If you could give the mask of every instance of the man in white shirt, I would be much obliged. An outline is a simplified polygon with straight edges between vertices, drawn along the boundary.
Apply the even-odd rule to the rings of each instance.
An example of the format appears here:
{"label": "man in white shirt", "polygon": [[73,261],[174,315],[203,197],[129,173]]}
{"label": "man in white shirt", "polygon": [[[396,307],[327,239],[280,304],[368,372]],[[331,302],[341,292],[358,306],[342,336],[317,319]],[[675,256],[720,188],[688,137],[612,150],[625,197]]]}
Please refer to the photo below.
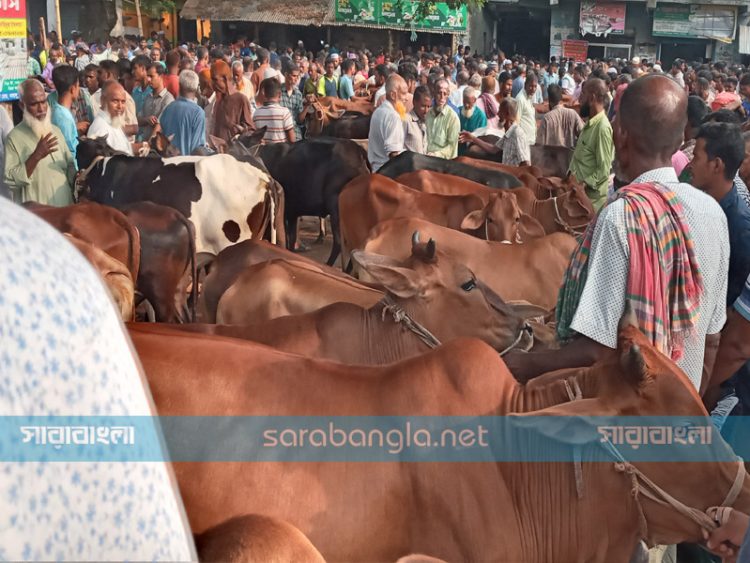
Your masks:
{"label": "man in white shirt", "polygon": [[404,121],[406,117],[406,108],[405,104],[408,92],[406,81],[400,75],[392,74],[386,81],[385,85],[386,91],[384,100],[372,115],[368,140],[368,159],[373,172],[377,172],[389,159],[396,156],[405,150],[404,143]]}
{"label": "man in white shirt", "polygon": [[125,125],[124,117],[126,105],[126,93],[123,87],[117,82],[111,81],[103,85],[101,99],[101,109],[92,123],[88,131],[88,137],[93,138],[106,137],[107,144],[115,150],[133,157],[133,148],[123,129]]}
{"label": "man in white shirt", "polygon": [[452,104],[456,107],[460,108],[463,104],[463,92],[467,87],[470,76],[468,72],[462,69],[456,76],[457,88],[451,93],[449,98]]}
{"label": "man in white shirt", "polygon": [[[676,360],[698,391],[703,377],[710,375],[718,346],[718,334],[724,325],[730,248],[726,217],[716,200],[690,185],[679,182],[671,163],[671,157],[680,145],[687,118],[687,95],[671,78],[654,74],[633,82],[623,95],[614,128],[617,179],[627,184],[658,183],[674,193],[683,213],[693,243],[696,262],[702,278],[702,289],[697,299],[697,314],[691,331],[684,336],[683,354]],[[626,221],[626,199],[618,198],[602,209],[595,223],[588,261],[588,272],[570,327],[577,334],[567,345],[551,354],[546,352],[520,355],[511,352],[503,358],[513,373],[522,380],[550,371],[591,365],[617,346],[618,322],[625,309],[627,288],[632,253],[640,250],[629,245]],[[666,325],[671,319],[659,319]]]}
{"label": "man in white shirt", "polygon": [[518,93],[515,98],[518,104],[518,121],[519,125],[523,130],[526,138],[530,145],[536,144],[536,111],[534,105],[534,100],[537,92],[538,82],[538,78],[533,72],[529,72],[526,77],[523,90]]}

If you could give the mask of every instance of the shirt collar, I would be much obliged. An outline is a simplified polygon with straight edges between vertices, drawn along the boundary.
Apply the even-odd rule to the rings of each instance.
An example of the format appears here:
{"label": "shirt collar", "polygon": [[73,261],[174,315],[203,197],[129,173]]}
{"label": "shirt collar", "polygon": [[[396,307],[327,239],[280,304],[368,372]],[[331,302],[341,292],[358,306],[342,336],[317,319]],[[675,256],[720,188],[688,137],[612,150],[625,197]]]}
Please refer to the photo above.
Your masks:
{"label": "shirt collar", "polygon": [[606,113],[607,112],[603,111],[597,114],[589,119],[586,125],[588,126],[592,126],[596,124],[606,118]]}
{"label": "shirt collar", "polygon": [[736,205],[738,197],[737,187],[734,183],[731,189],[719,202],[719,204],[724,211],[726,212]]}
{"label": "shirt collar", "polygon": [[415,110],[413,110],[408,113],[409,120],[415,123],[422,124],[425,122],[419,118],[414,111]]}
{"label": "shirt collar", "polygon": [[152,91],[151,95],[156,98],[161,98],[165,97],[168,92],[167,88],[163,88],[159,94],[155,93],[152,89]]}
{"label": "shirt collar", "polygon": [[677,175],[673,167],[670,166],[661,168],[653,169],[642,174],[635,179],[632,183],[635,184],[651,182],[656,182],[664,184],[678,184],[679,182]]}
{"label": "shirt collar", "polygon": [[197,105],[197,100],[192,99],[184,97],[185,96],[180,96],[176,99],[179,100],[181,100],[187,102],[193,103]]}

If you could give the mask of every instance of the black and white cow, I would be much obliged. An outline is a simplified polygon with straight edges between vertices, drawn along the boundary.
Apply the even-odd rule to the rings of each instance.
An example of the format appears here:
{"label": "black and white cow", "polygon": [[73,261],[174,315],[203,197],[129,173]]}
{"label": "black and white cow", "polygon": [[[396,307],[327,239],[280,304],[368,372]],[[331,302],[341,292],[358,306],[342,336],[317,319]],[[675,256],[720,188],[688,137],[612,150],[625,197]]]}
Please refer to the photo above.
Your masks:
{"label": "black and white cow", "polygon": [[242,240],[262,238],[270,224],[272,243],[276,238],[276,191],[269,175],[248,163],[225,154],[206,156],[182,156],[164,159],[130,157],[112,152],[104,138],[82,140],[77,151],[79,170],[83,171],[83,193],[88,199],[117,207],[123,205],[143,201],[149,201],[174,208],[194,223],[196,235],[196,252],[216,255],[224,248]]}

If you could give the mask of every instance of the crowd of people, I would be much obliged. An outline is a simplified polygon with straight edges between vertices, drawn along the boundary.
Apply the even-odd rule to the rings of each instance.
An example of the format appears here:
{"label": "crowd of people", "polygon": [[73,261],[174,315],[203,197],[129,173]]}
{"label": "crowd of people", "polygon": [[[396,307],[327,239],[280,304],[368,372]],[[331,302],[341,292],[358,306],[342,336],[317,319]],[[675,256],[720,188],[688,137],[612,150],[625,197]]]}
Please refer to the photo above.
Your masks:
{"label": "crowd of people", "polygon": [[[475,151],[497,155],[505,165],[535,165],[534,146],[570,148],[569,179],[582,184],[598,215],[581,239],[563,283],[557,309],[557,335],[569,345],[553,352],[507,354],[504,359],[515,376],[522,380],[561,368],[588,365],[616,344],[618,322],[627,300],[639,302],[638,317],[650,340],[679,364],[708,402],[735,401],[741,414],[750,412],[750,394],[746,367],[735,373],[706,369],[715,359],[728,308],[750,322],[750,74],[744,66],[676,60],[666,69],[657,60],[538,60],[496,52],[484,55],[462,46],[454,53],[444,48],[375,52],[327,46],[315,54],[303,45],[263,47],[243,38],[225,47],[207,43],[172,46],[157,35],[137,41],[113,40],[105,45],[89,44],[76,34],[64,43],[53,34],[44,42],[29,38],[29,78],[21,84],[19,106],[22,116],[15,127],[7,112],[0,112],[5,183],[13,199],[60,206],[72,204],[79,137],[104,138],[111,148],[132,157],[147,154],[152,136],[162,132],[183,155],[217,149],[243,133],[265,127],[263,143],[294,143],[306,138],[306,124],[319,98],[371,99],[374,105],[368,137],[368,159],[373,172],[406,150],[447,160]],[[748,518],[738,514],[714,537],[740,546]],[[665,297],[650,281],[656,278],[669,288]],[[658,225],[658,232],[647,232],[646,225]]]}

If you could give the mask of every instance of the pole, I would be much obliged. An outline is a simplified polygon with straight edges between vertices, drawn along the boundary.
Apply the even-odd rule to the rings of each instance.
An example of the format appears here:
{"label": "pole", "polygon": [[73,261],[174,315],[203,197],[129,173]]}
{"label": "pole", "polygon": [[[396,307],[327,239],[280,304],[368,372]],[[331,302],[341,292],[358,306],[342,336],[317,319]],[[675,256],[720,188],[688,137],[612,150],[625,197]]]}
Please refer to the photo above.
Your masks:
{"label": "pole", "polygon": [[46,33],[44,17],[39,17],[39,26],[40,40],[45,51],[48,51],[49,45]]}
{"label": "pole", "polygon": [[136,12],[138,26],[139,32],[139,38],[143,38],[144,37],[143,32],[143,26],[142,22],[141,13],[140,0],[134,0]]}
{"label": "pole", "polygon": [[55,0],[56,25],[58,38],[61,43],[63,42],[63,38],[62,23],[60,12],[60,0]]}

